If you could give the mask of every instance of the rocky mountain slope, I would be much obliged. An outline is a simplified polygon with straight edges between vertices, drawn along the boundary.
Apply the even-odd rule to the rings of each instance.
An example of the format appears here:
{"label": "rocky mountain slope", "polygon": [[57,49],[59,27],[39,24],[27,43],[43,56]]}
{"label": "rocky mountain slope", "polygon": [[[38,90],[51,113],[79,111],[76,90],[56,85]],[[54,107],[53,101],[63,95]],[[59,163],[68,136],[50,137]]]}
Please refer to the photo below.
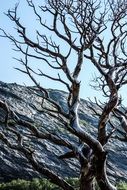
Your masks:
{"label": "rocky mountain slope", "polygon": [[[0,99],[6,100],[13,110],[18,113],[18,115],[28,121],[35,122],[39,124],[37,125],[42,127],[42,131],[52,131],[52,133],[57,131],[60,135],[62,130],[62,136],[68,139],[72,139],[75,144],[77,139],[76,139],[65,131],[61,126],[61,124],[55,119],[54,119],[49,115],[44,112],[43,111],[40,115],[33,105],[35,105],[39,107],[40,103],[40,98],[33,93],[26,87],[19,85],[15,84],[7,84],[0,81]],[[58,157],[60,155],[66,150],[53,144],[52,144],[45,140],[39,140],[35,138],[30,139],[26,136],[26,141],[29,141],[30,146],[34,146],[34,150],[35,148],[40,162],[48,164],[49,168],[52,168],[55,172],[59,172],[62,176],[66,176],[75,177],[79,175],[79,164],[75,159],[71,159],[67,162],[64,160],[59,160]],[[35,171],[34,171],[25,158],[18,152],[10,149],[4,144],[0,140],[0,182],[4,181],[8,181],[12,179],[20,178],[29,179],[33,177],[42,177]],[[119,141],[115,139],[111,139],[107,145],[107,150],[109,151],[108,158],[108,173],[111,181],[116,182],[120,180],[123,180],[127,182],[127,155],[125,150],[127,144]],[[81,125],[90,133],[95,136],[97,135],[97,127],[98,119],[92,115],[91,111],[87,107],[86,105],[88,102],[82,99],[80,107],[79,114]],[[50,96],[56,101],[59,101],[60,105],[66,110],[67,109],[66,102],[66,93],[61,91],[49,89]],[[2,109],[0,109],[0,122],[4,117],[4,113]],[[20,129],[25,135],[25,130]],[[2,124],[0,124],[1,130],[2,128]]]}

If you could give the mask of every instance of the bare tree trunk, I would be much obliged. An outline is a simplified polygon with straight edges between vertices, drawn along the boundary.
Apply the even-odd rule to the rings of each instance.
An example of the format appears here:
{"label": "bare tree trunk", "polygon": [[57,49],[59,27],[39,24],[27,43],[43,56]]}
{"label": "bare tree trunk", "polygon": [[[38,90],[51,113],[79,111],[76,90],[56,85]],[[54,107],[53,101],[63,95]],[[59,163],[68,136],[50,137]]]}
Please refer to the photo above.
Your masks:
{"label": "bare tree trunk", "polygon": [[80,182],[80,190],[95,190],[94,184],[93,183],[93,179],[92,181],[88,179],[87,179],[84,177],[83,176]]}
{"label": "bare tree trunk", "polygon": [[111,184],[108,179],[106,171],[106,153],[102,158],[97,160],[96,163],[96,179],[99,186],[101,190],[117,190],[116,187]]}
{"label": "bare tree trunk", "polygon": [[84,167],[81,168],[80,181],[80,190],[95,190],[94,183],[94,178],[92,170],[91,171],[88,165],[84,168]]}

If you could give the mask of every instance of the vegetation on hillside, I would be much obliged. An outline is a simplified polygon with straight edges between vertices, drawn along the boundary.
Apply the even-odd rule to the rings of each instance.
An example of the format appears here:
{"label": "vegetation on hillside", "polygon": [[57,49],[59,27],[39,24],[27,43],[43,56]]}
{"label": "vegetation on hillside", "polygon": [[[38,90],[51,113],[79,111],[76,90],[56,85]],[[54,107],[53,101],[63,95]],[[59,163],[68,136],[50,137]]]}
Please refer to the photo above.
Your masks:
{"label": "vegetation on hillside", "polygon": [[[19,180],[14,180],[10,182],[6,183],[1,183],[0,186],[0,190],[61,190],[61,188],[49,182],[49,180],[45,179],[33,179],[32,181],[28,181],[21,179],[17,179]],[[68,182],[78,190],[79,188],[79,182],[77,178],[71,178],[67,180]],[[117,185],[117,189],[120,190],[127,190],[127,183],[123,182],[121,182]],[[99,190],[99,186],[98,188],[96,184],[96,189],[94,190]]]}

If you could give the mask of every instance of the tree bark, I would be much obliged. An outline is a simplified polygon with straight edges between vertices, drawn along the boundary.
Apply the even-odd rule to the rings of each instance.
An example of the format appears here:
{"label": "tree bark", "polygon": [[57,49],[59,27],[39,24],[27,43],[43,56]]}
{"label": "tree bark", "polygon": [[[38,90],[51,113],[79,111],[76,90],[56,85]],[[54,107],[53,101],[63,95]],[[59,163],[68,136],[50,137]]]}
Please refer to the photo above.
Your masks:
{"label": "tree bark", "polygon": [[95,190],[94,181],[94,176],[92,171],[89,166],[89,164],[86,166],[81,168],[81,170],[80,174],[81,172],[80,177],[80,190]]}
{"label": "tree bark", "polygon": [[95,164],[96,164],[96,177],[97,183],[99,186],[101,190],[117,190],[115,186],[114,186],[109,182],[106,171],[106,153],[102,156],[101,154],[101,158],[98,159],[98,157]]}

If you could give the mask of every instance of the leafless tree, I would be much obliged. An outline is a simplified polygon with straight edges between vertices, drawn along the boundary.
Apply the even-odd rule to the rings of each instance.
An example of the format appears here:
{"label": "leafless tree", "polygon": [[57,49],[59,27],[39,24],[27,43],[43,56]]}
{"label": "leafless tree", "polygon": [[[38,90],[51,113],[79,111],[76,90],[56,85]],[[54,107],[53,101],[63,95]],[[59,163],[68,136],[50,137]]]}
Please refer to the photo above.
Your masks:
{"label": "leafless tree", "polygon": [[[35,158],[35,153],[23,145],[22,135],[8,124],[8,117],[11,117],[17,124],[28,128],[36,138],[49,140],[49,141],[58,145],[67,147],[70,151],[60,156],[60,159],[68,158],[72,156],[79,160],[80,166],[80,190],[94,190],[93,182],[95,178],[101,190],[117,190],[109,181],[106,172],[107,151],[105,149],[105,145],[115,130],[113,125],[113,132],[107,134],[106,127],[109,122],[111,123],[110,117],[116,117],[118,118],[126,133],[127,128],[126,123],[126,110],[124,114],[118,109],[121,104],[121,99],[119,96],[119,89],[127,83],[126,72],[127,74],[127,59],[126,44],[127,32],[126,28],[127,6],[127,0],[116,0],[115,2],[112,0],[106,0],[103,2],[96,0],[48,0],[42,5],[37,6],[37,3],[31,0],[26,0],[40,24],[41,30],[36,30],[36,39],[34,40],[30,38],[27,32],[27,28],[22,23],[17,14],[18,7],[17,4],[13,10],[8,10],[7,16],[14,22],[18,36],[12,36],[2,29],[3,34],[1,36],[8,38],[14,43],[16,50],[20,52],[24,55],[24,59],[17,59],[24,66],[24,70],[17,68],[22,72],[28,75],[40,91],[39,95],[42,94],[42,102],[41,107],[53,117],[57,118],[65,127],[65,129],[75,136],[79,138],[79,146],[70,143],[56,135],[48,133],[42,134],[34,125],[19,118],[8,106],[5,102],[1,101],[0,105],[6,112],[5,124],[6,130],[9,130],[17,136],[15,144],[10,143],[9,139],[5,136],[4,131],[0,131],[0,139],[10,147],[23,153],[31,164],[37,171],[46,176],[54,183],[66,190],[74,190],[74,188],[63,179],[51,171],[43,164],[40,165]],[[100,75],[95,79],[98,83],[96,88],[100,89],[108,99],[107,103],[104,105],[99,105],[101,109],[101,113],[98,114],[95,109],[91,107],[94,113],[99,116],[98,129],[98,138],[96,139],[81,128],[79,121],[78,112],[80,97],[79,97],[81,81],[79,81],[79,76],[83,66],[84,66],[88,59],[98,70]],[[51,99],[48,92],[45,87],[41,86],[36,79],[35,75],[47,78],[55,82],[58,82],[65,86],[68,92],[67,102],[68,110],[66,113],[59,104]],[[45,73],[39,68],[36,72],[28,62],[32,59],[40,60],[40,63],[46,65],[51,69],[55,70],[58,75],[55,77]],[[49,102],[53,106],[53,110],[45,106],[45,101]],[[51,20],[49,22],[43,19],[45,14],[50,16]],[[70,65],[70,59],[73,55],[75,58],[72,68]],[[42,30],[50,32],[46,35]],[[84,149],[88,153],[84,155]],[[66,51],[62,49],[66,46]]]}

